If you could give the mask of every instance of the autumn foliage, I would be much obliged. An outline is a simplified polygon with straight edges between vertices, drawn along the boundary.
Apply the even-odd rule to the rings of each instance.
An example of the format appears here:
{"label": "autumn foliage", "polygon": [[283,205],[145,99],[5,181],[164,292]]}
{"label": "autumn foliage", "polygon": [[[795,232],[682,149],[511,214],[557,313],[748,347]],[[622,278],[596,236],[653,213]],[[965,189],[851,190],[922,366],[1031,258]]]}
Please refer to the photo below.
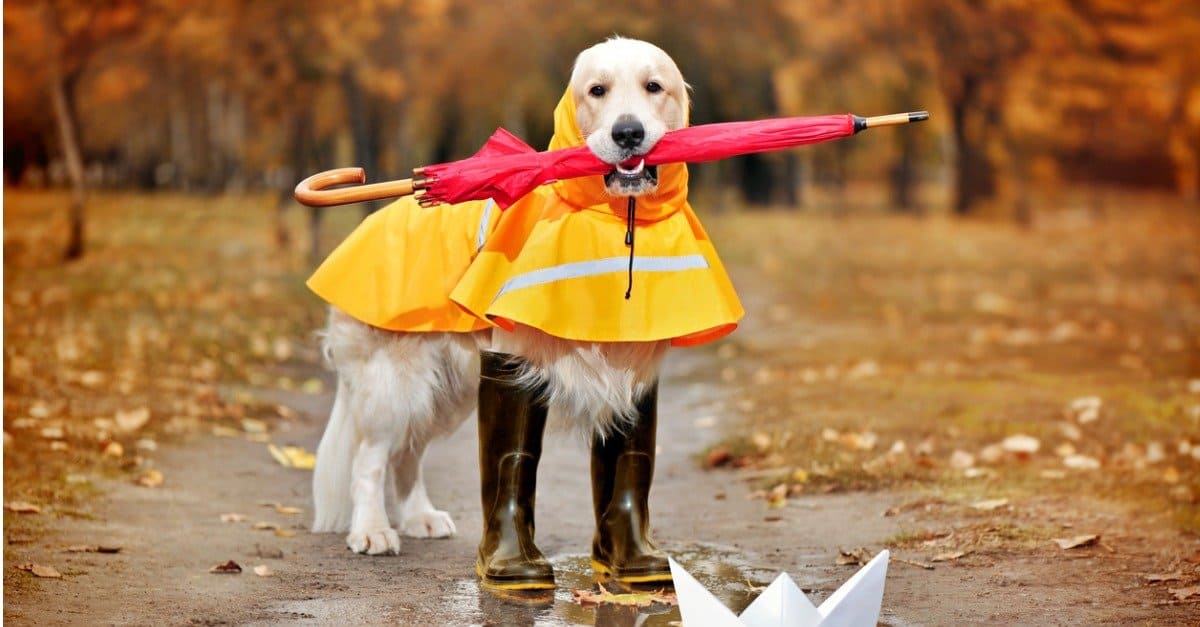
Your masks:
{"label": "autumn foliage", "polygon": [[80,193],[85,185],[216,191],[260,187],[289,188],[303,173],[335,166],[362,164],[374,178],[398,176],[413,166],[468,155],[499,124],[540,146],[550,134],[550,112],[578,49],[615,33],[656,41],[676,57],[694,89],[693,123],[785,115],[930,109],[933,126],[832,147],[740,159],[698,170],[703,185],[738,187],[749,202],[803,204],[807,188],[869,178],[889,182],[893,206],[920,205],[916,187],[933,184],[954,190],[948,205],[963,213],[993,201],[1024,216],[1035,202],[1032,190],[1077,181],[1161,187],[1196,199],[1200,184],[1200,8],[1192,1],[1025,0],[904,0],[891,3],[777,0],[749,4],[706,0],[679,5],[641,0],[571,3],[524,0],[488,4],[453,0],[360,0],[348,2],[170,2],[159,0],[28,0],[5,3],[5,171],[8,184],[72,183]]}

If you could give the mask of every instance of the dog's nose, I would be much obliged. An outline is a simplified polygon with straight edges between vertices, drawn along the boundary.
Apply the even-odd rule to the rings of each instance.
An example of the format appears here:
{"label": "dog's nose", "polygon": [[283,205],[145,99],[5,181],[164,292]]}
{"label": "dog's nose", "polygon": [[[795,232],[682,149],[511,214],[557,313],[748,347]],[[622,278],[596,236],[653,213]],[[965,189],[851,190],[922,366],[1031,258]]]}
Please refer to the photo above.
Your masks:
{"label": "dog's nose", "polygon": [[638,147],[644,139],[645,135],[645,131],[644,127],[640,121],[631,115],[626,114],[619,117],[612,128],[611,136],[616,144],[620,147],[626,149],[632,149]]}

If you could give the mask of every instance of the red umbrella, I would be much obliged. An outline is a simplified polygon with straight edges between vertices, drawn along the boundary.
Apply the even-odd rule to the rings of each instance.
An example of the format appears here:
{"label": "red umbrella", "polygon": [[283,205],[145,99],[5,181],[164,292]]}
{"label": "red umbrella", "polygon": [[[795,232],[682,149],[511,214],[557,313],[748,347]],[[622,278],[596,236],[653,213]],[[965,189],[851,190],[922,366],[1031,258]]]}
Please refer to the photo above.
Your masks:
{"label": "red umbrella", "polygon": [[[414,169],[415,178],[337,189],[325,189],[336,185],[364,183],[366,175],[361,168],[345,168],[318,173],[302,181],[296,188],[296,198],[308,206],[326,206],[374,200],[416,193],[422,204],[452,203],[493,198],[503,209],[540,185],[556,180],[608,173],[614,166],[600,160],[585,146],[539,153],[504,129],[498,129],[476,155],[466,159]],[[644,158],[646,165],[680,162],[701,162],[822,142],[848,136],[869,128],[927,120],[929,114],[923,111],[865,118],[848,114],[782,118],[694,126],[666,133]]]}

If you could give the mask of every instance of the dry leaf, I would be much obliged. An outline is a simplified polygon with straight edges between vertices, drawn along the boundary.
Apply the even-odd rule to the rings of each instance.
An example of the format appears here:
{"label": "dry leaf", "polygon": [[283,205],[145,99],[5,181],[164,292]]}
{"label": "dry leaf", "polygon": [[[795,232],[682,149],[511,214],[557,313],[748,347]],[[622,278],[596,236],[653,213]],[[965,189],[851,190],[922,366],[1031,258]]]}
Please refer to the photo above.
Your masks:
{"label": "dry leaf", "polygon": [[149,420],[151,416],[150,410],[146,407],[139,408],[127,411],[117,411],[114,417],[115,425],[122,431],[126,433],[136,431],[145,425]]}
{"label": "dry leaf", "polygon": [[50,427],[44,427],[40,432],[42,437],[46,439],[57,440],[65,437],[64,429],[60,426],[52,426]]}
{"label": "dry leaf", "polygon": [[247,520],[247,517],[245,515],[238,513],[225,513],[220,515],[221,522],[226,523],[230,523],[243,522]]}
{"label": "dry leaf", "polygon": [[276,505],[274,509],[278,513],[282,514],[293,515],[301,514],[305,511],[301,508],[290,506]]}
{"label": "dry leaf", "polygon": [[124,454],[124,448],[119,442],[111,441],[103,449],[102,455],[117,458],[121,458]]}
{"label": "dry leaf", "polygon": [[1009,505],[1009,499],[1005,498],[995,499],[983,500],[972,503],[971,508],[982,511],[990,511]]}
{"label": "dry leaf", "polygon": [[122,549],[122,547],[116,546],[94,545],[73,545],[66,547],[65,552],[75,552],[73,553],[84,552],[91,553],[112,554],[119,553]]}
{"label": "dry leaf", "polygon": [[94,388],[98,387],[104,383],[105,377],[103,373],[95,370],[90,370],[81,374],[79,381],[84,387]]}
{"label": "dry leaf", "polygon": [[241,421],[242,428],[246,433],[261,434],[268,432],[268,426],[266,422],[261,420],[250,418],[243,418]]}
{"label": "dry leaf", "polygon": [[274,530],[279,528],[278,524],[270,522],[264,521],[260,521],[253,524],[252,528],[256,530]]}
{"label": "dry leaf", "polygon": [[1178,580],[1182,579],[1183,575],[1182,571],[1178,570],[1171,573],[1157,574],[1147,574],[1142,577],[1148,582],[1153,583]]}
{"label": "dry leaf", "polygon": [[262,577],[266,577],[271,576],[275,573],[266,565],[258,565],[253,567],[253,571],[255,575]]}
{"label": "dry leaf", "polygon": [[1083,470],[1094,470],[1099,469],[1101,465],[1100,461],[1095,458],[1089,456],[1076,454],[1064,457],[1063,462],[1064,466],[1072,469]]}
{"label": "dry leaf", "polygon": [[273,531],[274,535],[278,537],[287,538],[292,537],[296,535],[296,531],[292,530],[279,528],[275,528]]}
{"label": "dry leaf", "polygon": [[1193,596],[1200,595],[1200,585],[1188,587],[1167,589],[1171,594],[1175,596],[1176,600],[1183,601]]}
{"label": "dry leaf", "polygon": [[227,426],[221,425],[216,425],[212,427],[212,432],[214,436],[221,437],[237,438],[242,436],[242,432]]}
{"label": "dry leaf", "polygon": [[62,579],[62,574],[53,567],[39,564],[27,563],[16,565],[17,569],[29,572],[35,576],[41,578],[53,578]]}
{"label": "dry leaf", "polygon": [[610,593],[602,584],[598,584],[599,591],[584,589],[576,589],[572,590],[573,601],[582,606],[591,607],[602,605],[616,605],[638,607],[648,607],[655,604],[674,606],[679,604],[675,593],[662,590],[646,592],[616,594]]}
{"label": "dry leaf", "polygon": [[973,467],[975,464],[975,456],[965,451],[959,450],[955,450],[952,454],[949,461],[950,466],[953,468],[962,470]]}
{"label": "dry leaf", "polygon": [[954,561],[966,555],[966,551],[956,551],[952,552],[940,553],[931,558],[931,562],[935,562]]}
{"label": "dry leaf", "polygon": [[287,467],[307,470],[311,470],[315,465],[315,456],[301,447],[291,446],[278,447],[273,444],[268,444],[268,449],[273,458],[281,465]]}
{"label": "dry leaf", "polygon": [[147,471],[135,481],[136,484],[144,487],[153,488],[160,487],[164,481],[164,476],[162,472],[156,469],[151,469]]}
{"label": "dry leaf", "polygon": [[1040,441],[1034,437],[1022,434],[1017,434],[1005,438],[1001,443],[1001,447],[1007,451],[1022,456],[1027,456],[1037,452],[1040,447]]}
{"label": "dry leaf", "polygon": [[210,573],[219,574],[240,574],[242,570],[241,566],[231,559],[225,563],[212,566],[209,570]]}
{"label": "dry leaf", "polygon": [[839,565],[866,565],[874,556],[865,546],[853,549],[839,549],[839,553],[835,561]]}
{"label": "dry leaf", "polygon": [[307,394],[315,395],[323,393],[324,389],[324,384],[320,379],[312,378],[303,382],[301,386],[301,391]]}
{"label": "dry leaf", "polygon": [[5,502],[4,509],[15,513],[30,514],[41,513],[41,507],[31,503],[20,501]]}
{"label": "dry leaf", "polygon": [[1054,539],[1054,541],[1061,549],[1070,549],[1091,546],[1098,543],[1100,536],[1097,534],[1086,534],[1076,536],[1069,538],[1062,538]]}

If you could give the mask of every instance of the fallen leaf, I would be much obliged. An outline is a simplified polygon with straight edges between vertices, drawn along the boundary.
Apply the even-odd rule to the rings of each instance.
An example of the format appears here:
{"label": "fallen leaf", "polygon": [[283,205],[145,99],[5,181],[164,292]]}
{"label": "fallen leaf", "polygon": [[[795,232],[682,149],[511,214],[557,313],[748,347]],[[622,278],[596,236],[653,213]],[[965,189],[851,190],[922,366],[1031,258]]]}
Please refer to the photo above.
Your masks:
{"label": "fallen leaf", "polygon": [[124,448],[119,442],[111,441],[103,449],[102,455],[117,458],[121,458],[124,454]]}
{"label": "fallen leaf", "polygon": [[283,550],[277,547],[267,546],[266,547],[256,544],[255,547],[255,555],[261,558],[276,559],[283,559],[284,555]]}
{"label": "fallen leaf", "polygon": [[270,576],[274,574],[272,570],[266,565],[258,565],[253,567],[253,571],[255,575],[262,577],[266,577]]}
{"label": "fallen leaf", "polygon": [[28,514],[32,514],[41,513],[41,507],[31,503],[20,501],[13,501],[4,504],[4,509],[15,513]]}
{"label": "fallen leaf", "polygon": [[39,564],[27,563],[17,565],[16,568],[30,573],[39,578],[62,578],[62,574],[53,567]]}
{"label": "fallen leaf", "polygon": [[977,501],[971,504],[971,508],[982,511],[991,511],[1009,505],[1009,499],[1005,498],[1001,498],[999,499],[992,499]]}
{"label": "fallen leaf", "polygon": [[136,431],[145,425],[149,420],[151,416],[150,410],[146,407],[141,407],[136,409],[125,411],[116,411],[114,418],[115,423],[120,430],[126,433]]}
{"label": "fallen leaf", "polygon": [[956,551],[952,552],[940,553],[931,558],[931,562],[935,562],[954,561],[966,555],[966,551]]}
{"label": "fallen leaf", "polygon": [[891,557],[890,560],[896,562],[902,563],[928,570],[932,570],[935,568],[933,564],[896,557]]}
{"label": "fallen leaf", "polygon": [[768,508],[777,509],[786,507],[788,492],[788,487],[786,483],[781,483],[772,488],[767,494],[766,500]]}
{"label": "fallen leaf", "polygon": [[241,437],[242,432],[227,426],[221,425],[216,425],[212,427],[212,432],[214,436],[221,437],[236,438]]}
{"label": "fallen leaf", "polygon": [[287,538],[295,536],[297,533],[293,530],[277,528],[272,531],[276,537]]}
{"label": "fallen leaf", "polygon": [[95,370],[90,370],[81,374],[79,382],[86,387],[93,388],[98,387],[104,383],[105,377],[103,373]]}
{"label": "fallen leaf", "polygon": [[226,523],[230,523],[243,522],[247,520],[247,517],[245,515],[238,513],[225,513],[220,515],[221,522]]}
{"label": "fallen leaf", "polygon": [[1018,455],[1025,456],[1031,455],[1039,450],[1040,446],[1040,441],[1036,438],[1023,434],[1016,434],[1006,438],[1001,442],[1001,446],[1004,450]]}
{"label": "fallen leaf", "polygon": [[1095,458],[1089,456],[1076,454],[1064,457],[1063,462],[1064,466],[1072,469],[1083,470],[1094,470],[1099,469],[1101,465],[1100,461]]}
{"label": "fallen leaf", "polygon": [[260,521],[253,524],[252,528],[256,530],[275,530],[279,528],[278,524],[270,522],[264,521]]}
{"label": "fallen leaf", "polygon": [[840,549],[837,557],[835,563],[839,565],[866,565],[874,556],[869,550],[863,547],[852,549]]}
{"label": "fallen leaf", "polygon": [[301,514],[305,511],[301,508],[290,506],[277,505],[274,509],[278,513],[282,514],[293,515]]}
{"label": "fallen leaf", "polygon": [[598,584],[599,592],[588,589],[572,589],[573,601],[582,606],[589,607],[601,605],[614,605],[638,607],[648,607],[655,604],[674,606],[679,604],[675,593],[663,590],[644,592],[612,594],[602,584]]}
{"label": "fallen leaf", "polygon": [[1200,595],[1200,585],[1191,587],[1167,589],[1171,594],[1175,596],[1176,600],[1183,601],[1193,596]]}
{"label": "fallen leaf", "polygon": [[324,384],[320,379],[312,378],[303,382],[300,389],[303,393],[314,395],[323,393],[324,389]]}
{"label": "fallen leaf", "polygon": [[45,439],[58,440],[66,436],[63,428],[58,426],[53,426],[51,427],[44,427],[41,431],[41,436]]}
{"label": "fallen leaf", "polygon": [[1053,540],[1062,550],[1091,546],[1098,543],[1100,536],[1097,534],[1087,534],[1075,536],[1070,538],[1057,538]]}
{"label": "fallen leaf", "polygon": [[231,559],[225,563],[212,566],[209,570],[210,573],[219,574],[240,574],[242,570],[241,566]]}
{"label": "fallen leaf", "polygon": [[1148,582],[1153,583],[1178,580],[1182,579],[1183,575],[1182,571],[1178,570],[1171,573],[1157,574],[1147,574],[1142,577]]}
{"label": "fallen leaf", "polygon": [[711,468],[723,466],[731,461],[732,456],[729,450],[725,447],[718,447],[709,452],[706,459],[706,465]]}
{"label": "fallen leaf", "polygon": [[250,418],[243,418],[241,421],[242,428],[246,433],[259,434],[267,433],[268,427],[266,422],[261,420]]}
{"label": "fallen leaf", "polygon": [[156,469],[151,469],[147,471],[134,482],[138,485],[149,488],[156,488],[161,486],[164,481],[164,476],[162,472]]}
{"label": "fallen leaf", "polygon": [[82,552],[91,553],[112,554],[119,553],[122,549],[122,547],[116,546],[94,545],[73,545],[66,547],[65,551],[68,552],[78,553]]}
{"label": "fallen leaf", "polygon": [[279,447],[273,444],[268,444],[268,449],[273,458],[281,465],[287,467],[307,470],[311,470],[315,465],[315,455],[306,451],[303,447],[289,446]]}
{"label": "fallen leaf", "polygon": [[959,450],[955,450],[950,457],[949,463],[952,468],[963,470],[970,468],[975,465],[975,456],[965,451]]}

